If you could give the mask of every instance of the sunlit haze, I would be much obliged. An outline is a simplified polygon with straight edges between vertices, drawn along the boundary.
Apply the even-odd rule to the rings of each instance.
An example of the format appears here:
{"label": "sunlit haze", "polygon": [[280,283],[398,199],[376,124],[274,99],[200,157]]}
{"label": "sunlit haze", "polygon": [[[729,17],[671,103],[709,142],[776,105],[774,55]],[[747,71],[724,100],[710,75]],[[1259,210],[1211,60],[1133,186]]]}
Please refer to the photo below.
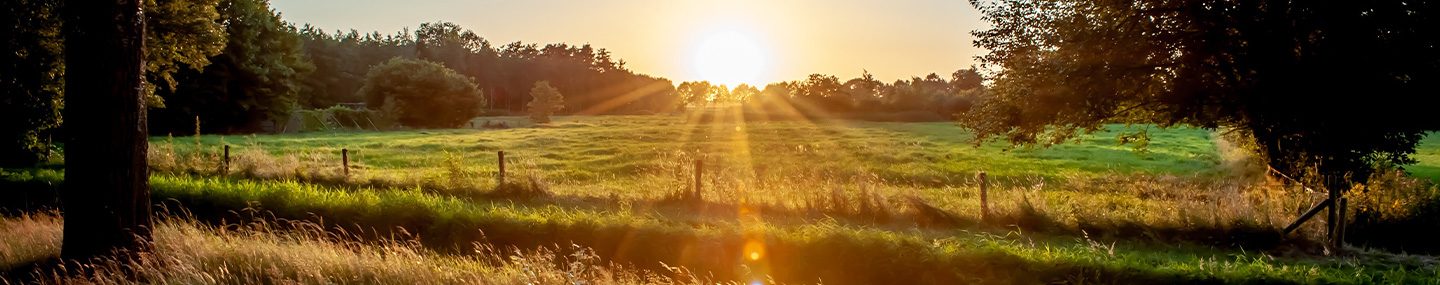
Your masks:
{"label": "sunlit haze", "polygon": [[611,1],[466,1],[444,0],[397,1],[362,0],[342,1],[301,0],[273,0],[272,4],[288,22],[308,23],[328,31],[353,29],[389,34],[427,22],[452,21],[479,34],[498,46],[509,42],[590,44],[607,49],[637,72],[670,78],[675,81],[709,80],[718,84],[748,83],[754,85],[777,81],[803,79],[807,74],[820,73],[852,79],[866,70],[885,81],[935,73],[943,75],[974,64],[973,57],[983,52],[973,46],[969,31],[986,27],[966,1],[919,0],[883,1],[657,1],[635,0]]}
{"label": "sunlit haze", "polygon": [[777,284],[1438,284],[1440,215],[1440,122],[1434,115],[1440,80],[1440,29],[1440,1],[991,0],[0,0],[0,192],[0,284]]}
{"label": "sunlit haze", "polygon": [[707,39],[696,49],[693,58],[693,64],[694,72],[702,78],[718,84],[726,84],[733,85],[741,83],[747,83],[753,85],[760,83],[756,81],[766,69],[766,58],[762,54],[762,50],[755,42],[745,35],[735,32],[722,32]]}

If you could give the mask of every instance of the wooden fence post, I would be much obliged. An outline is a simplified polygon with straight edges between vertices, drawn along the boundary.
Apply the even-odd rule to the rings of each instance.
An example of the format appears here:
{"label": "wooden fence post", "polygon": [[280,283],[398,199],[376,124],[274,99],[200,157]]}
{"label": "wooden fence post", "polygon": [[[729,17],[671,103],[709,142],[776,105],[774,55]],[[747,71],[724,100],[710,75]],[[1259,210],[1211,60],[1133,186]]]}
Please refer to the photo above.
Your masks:
{"label": "wooden fence post", "polygon": [[1323,178],[1327,191],[1328,197],[1333,202],[1328,212],[1327,228],[1326,229],[1331,246],[1337,246],[1340,244],[1337,232],[1339,231],[1343,213],[1343,204],[1340,204],[1341,200],[1341,188],[1337,186],[1336,178],[1332,176],[1327,176]]}
{"label": "wooden fence post", "polygon": [[498,171],[497,176],[498,182],[497,186],[503,186],[505,182],[506,177],[505,176],[505,155],[504,151],[497,151],[498,159]]}
{"label": "wooden fence post", "polygon": [[222,175],[228,175],[230,167],[230,145],[224,145],[224,151],[222,164],[221,171],[220,171]]}
{"label": "wooden fence post", "polygon": [[987,174],[982,171],[978,173],[978,178],[980,185],[980,195],[979,195],[981,210],[981,218],[982,222],[989,220],[990,212],[988,206],[988,185]]}
{"label": "wooden fence post", "polygon": [[1346,214],[1348,198],[1339,198],[1338,207],[1338,215],[1336,228],[1333,235],[1335,240],[1334,244],[1337,249],[1343,248],[1345,242]]}
{"label": "wooden fence post", "polygon": [[695,188],[692,194],[697,201],[700,197],[700,193],[702,185],[702,179],[703,159],[696,159],[694,163],[695,163]]}
{"label": "wooden fence post", "polygon": [[349,171],[348,162],[348,149],[342,149],[342,167],[344,175],[348,178],[349,174],[350,175]]}

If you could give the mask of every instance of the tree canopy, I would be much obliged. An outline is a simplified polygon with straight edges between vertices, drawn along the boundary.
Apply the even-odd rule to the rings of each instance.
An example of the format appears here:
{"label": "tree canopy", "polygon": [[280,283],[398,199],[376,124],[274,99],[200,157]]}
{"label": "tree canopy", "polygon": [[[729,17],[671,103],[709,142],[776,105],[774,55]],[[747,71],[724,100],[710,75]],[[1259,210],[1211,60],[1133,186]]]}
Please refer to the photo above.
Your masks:
{"label": "tree canopy", "polygon": [[63,77],[64,71],[58,5],[52,0],[14,0],[0,2],[0,50],[7,51],[0,54],[0,123],[0,147],[0,167],[29,166],[40,160],[43,153],[50,145],[47,139],[61,124]]}
{"label": "tree canopy", "polygon": [[226,47],[227,32],[221,16],[216,8],[220,0],[154,0],[144,2],[146,13],[146,68],[147,104],[153,107],[164,107],[164,99],[156,95],[157,89],[162,87],[173,91],[178,83],[173,74],[182,69],[199,71],[210,64],[210,57],[217,55]]}
{"label": "tree canopy", "polygon": [[556,111],[564,107],[564,97],[557,89],[552,87],[547,81],[540,81],[535,82],[530,94],[533,100],[527,104],[527,110],[532,121],[539,123],[547,123],[551,121],[550,116]]}
{"label": "tree canopy", "polygon": [[[416,31],[402,31],[392,35],[362,34],[355,31],[326,33],[308,25],[299,29],[305,40],[305,53],[315,65],[315,72],[305,79],[306,92],[302,93],[299,102],[301,108],[322,108],[345,102],[359,102],[364,99],[353,96],[367,68],[395,57],[418,58],[440,63],[463,75],[475,78],[477,85],[484,91],[491,108],[520,112],[531,99],[529,92],[534,81],[546,81],[570,98],[573,106],[564,111],[589,114],[661,112],[674,108],[676,99],[672,82],[666,79],[632,72],[624,67],[624,61],[613,58],[608,50],[587,45],[573,45],[562,43],[540,44],[517,42],[496,46],[472,31],[450,22],[422,23]],[[377,107],[384,102],[366,102]]]}
{"label": "tree canopy", "polygon": [[373,107],[385,110],[393,110],[391,115],[400,123],[407,126],[433,128],[446,128],[458,126],[478,115],[480,108],[485,106],[485,100],[473,79],[462,75],[436,62],[396,57],[371,69],[367,75],[364,86],[360,89],[360,93],[372,102],[383,102]]}
{"label": "tree canopy", "polygon": [[[64,60],[62,56],[64,40],[59,31],[62,21],[59,16],[60,0],[17,0],[0,3],[0,45],[8,52],[0,55],[0,80],[3,84],[3,102],[0,106],[0,114],[6,123],[0,130],[0,159],[20,165],[33,164],[46,149],[50,148],[50,139],[60,128],[63,97]],[[217,55],[225,45],[226,33],[222,19],[216,9],[219,0],[158,0],[145,2],[146,64],[145,68],[147,103],[153,107],[165,107],[164,101],[157,92],[174,90],[178,82],[174,76],[183,70],[197,72],[208,65],[211,57]]]}
{"label": "tree canopy", "polygon": [[205,132],[229,132],[260,129],[261,122],[270,121],[282,124],[296,105],[297,99],[304,86],[302,82],[315,67],[303,56],[301,37],[297,36],[295,27],[283,21],[278,13],[272,10],[266,0],[223,0],[217,3],[216,9],[223,21],[226,35],[222,52],[206,60],[211,63],[200,69],[185,69],[178,72],[175,79],[179,82],[173,90],[156,90],[166,102],[166,108],[152,109],[150,127],[158,133],[175,132],[187,133],[194,128],[194,119],[199,116]]}
{"label": "tree canopy", "polygon": [[1051,0],[970,1],[994,28],[973,32],[978,46],[991,52],[979,58],[993,74],[992,92],[961,123],[976,133],[977,142],[1002,139],[1015,144],[1055,144],[1102,129],[1106,123],[1156,124],[1161,127],[1186,125],[1230,131],[1249,139],[1255,150],[1274,167],[1286,173],[1354,174],[1361,179],[1374,163],[1408,163],[1418,141],[1426,132],[1440,127],[1440,120],[1429,118],[1440,80],[1439,22],[1433,1],[1363,1]]}

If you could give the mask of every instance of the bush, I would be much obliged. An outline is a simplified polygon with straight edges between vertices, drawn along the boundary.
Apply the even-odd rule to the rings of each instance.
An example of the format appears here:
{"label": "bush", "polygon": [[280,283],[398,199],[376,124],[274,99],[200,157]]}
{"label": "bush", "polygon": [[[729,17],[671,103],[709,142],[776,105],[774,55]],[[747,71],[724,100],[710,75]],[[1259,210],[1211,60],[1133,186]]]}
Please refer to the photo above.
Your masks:
{"label": "bush", "polygon": [[550,122],[549,116],[553,114],[556,110],[563,108],[563,103],[564,97],[555,88],[551,87],[547,81],[537,81],[532,89],[530,94],[534,99],[526,105],[530,114],[530,118],[536,123],[546,123]]}
{"label": "bush", "polygon": [[387,111],[386,115],[395,118],[400,124],[413,127],[440,128],[456,127],[478,115],[480,108],[486,104],[473,78],[463,76],[438,63],[427,61],[395,57],[370,69],[364,85],[359,92],[365,97],[369,105]]}
{"label": "bush", "polygon": [[1403,171],[1381,167],[1372,174],[1366,184],[1359,185],[1345,194],[1349,199],[1349,217],[1352,221],[1346,228],[1347,243],[1363,246],[1430,254],[1440,253],[1440,246],[1434,242],[1434,237],[1427,233],[1430,229],[1440,228],[1440,187],[1426,179],[1409,177]]}

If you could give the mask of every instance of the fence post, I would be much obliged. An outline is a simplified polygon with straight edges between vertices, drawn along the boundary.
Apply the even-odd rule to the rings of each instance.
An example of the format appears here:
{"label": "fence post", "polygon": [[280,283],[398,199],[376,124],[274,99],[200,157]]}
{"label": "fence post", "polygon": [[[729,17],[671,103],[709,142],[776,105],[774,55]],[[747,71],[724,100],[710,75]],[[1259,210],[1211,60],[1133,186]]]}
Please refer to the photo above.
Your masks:
{"label": "fence post", "polygon": [[230,167],[230,145],[224,145],[224,151],[221,172],[222,175],[228,175]]}
{"label": "fence post", "polygon": [[497,151],[498,159],[498,171],[497,176],[498,182],[497,186],[503,186],[505,182],[506,177],[505,176],[505,155],[504,151]]}
{"label": "fence post", "polygon": [[1322,178],[1327,189],[1328,198],[1332,201],[1332,206],[1327,210],[1326,233],[1331,245],[1339,244],[1335,242],[1336,239],[1335,232],[1337,228],[1338,202],[1339,204],[1338,191],[1333,182],[1332,177],[1326,177]]}
{"label": "fence post", "polygon": [[1345,229],[1347,225],[1345,216],[1347,208],[1347,198],[1340,198],[1339,202],[1337,224],[1334,235],[1335,239],[1335,245],[1337,249],[1342,249],[1345,243]]}
{"label": "fence post", "polygon": [[990,212],[988,206],[988,183],[987,174],[982,171],[978,173],[978,178],[980,185],[980,195],[979,195],[981,210],[981,218],[982,222],[989,220]]}
{"label": "fence post", "polygon": [[698,200],[700,197],[700,193],[702,185],[703,161],[702,159],[696,159],[694,163],[695,163],[695,189],[692,194],[694,198]]}
{"label": "fence post", "polygon": [[348,178],[348,177],[350,173],[348,165],[348,149],[342,149],[342,167],[344,175]]}

